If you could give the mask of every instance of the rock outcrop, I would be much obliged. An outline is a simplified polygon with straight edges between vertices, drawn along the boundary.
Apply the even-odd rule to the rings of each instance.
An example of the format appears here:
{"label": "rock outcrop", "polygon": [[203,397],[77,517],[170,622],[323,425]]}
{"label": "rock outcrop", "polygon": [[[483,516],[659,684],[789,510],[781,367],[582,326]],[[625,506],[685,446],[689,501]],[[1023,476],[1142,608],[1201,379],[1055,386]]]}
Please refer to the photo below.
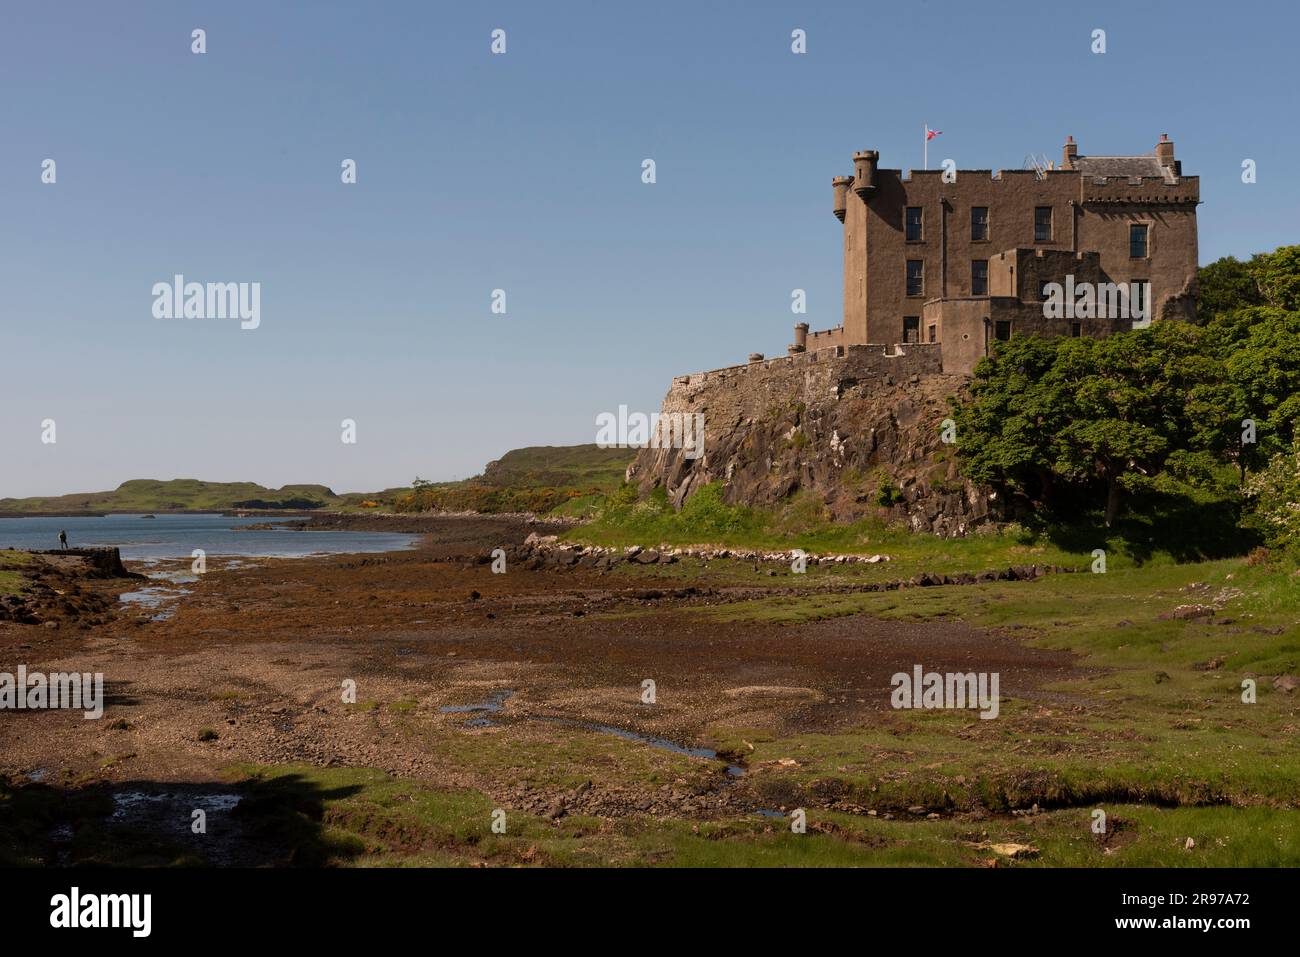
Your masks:
{"label": "rock outcrop", "polygon": [[146,576],[128,570],[123,564],[119,548],[108,546],[41,550],[32,550],[31,554],[42,556],[49,563],[60,567],[79,569],[81,576],[89,578],[117,578],[144,579]]}
{"label": "rock outcrop", "polygon": [[16,553],[30,559],[0,561],[0,570],[17,571],[23,580],[16,592],[0,595],[0,621],[58,628],[61,622],[73,622],[85,625],[101,625],[111,614],[117,603],[115,595],[93,587],[92,580],[107,579],[143,580],[145,576],[131,572],[123,566],[118,548],[84,548]]}
{"label": "rock outcrop", "polygon": [[789,503],[800,493],[809,493],[825,504],[834,520],[852,520],[881,509],[916,530],[954,538],[997,516],[990,493],[965,481],[958,472],[954,446],[942,441],[943,421],[951,415],[947,399],[965,387],[966,377],[942,374],[936,345],[911,344],[896,347],[850,346],[798,354],[675,379],[663,403],[661,416],[673,413],[702,415],[703,454],[684,448],[645,448],[628,469],[628,480],[637,482],[643,493],[662,485],[677,507],[706,484],[722,483],[724,502],[772,508]]}

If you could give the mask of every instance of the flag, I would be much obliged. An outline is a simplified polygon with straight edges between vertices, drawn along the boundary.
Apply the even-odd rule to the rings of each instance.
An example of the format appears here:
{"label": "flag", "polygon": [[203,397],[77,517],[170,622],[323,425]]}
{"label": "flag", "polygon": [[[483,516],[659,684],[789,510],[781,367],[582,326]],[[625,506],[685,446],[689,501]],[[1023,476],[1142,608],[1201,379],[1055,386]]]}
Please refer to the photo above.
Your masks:
{"label": "flag", "polygon": [[926,127],[926,140],[928,141],[932,139],[937,136],[942,134],[942,131],[932,130]]}

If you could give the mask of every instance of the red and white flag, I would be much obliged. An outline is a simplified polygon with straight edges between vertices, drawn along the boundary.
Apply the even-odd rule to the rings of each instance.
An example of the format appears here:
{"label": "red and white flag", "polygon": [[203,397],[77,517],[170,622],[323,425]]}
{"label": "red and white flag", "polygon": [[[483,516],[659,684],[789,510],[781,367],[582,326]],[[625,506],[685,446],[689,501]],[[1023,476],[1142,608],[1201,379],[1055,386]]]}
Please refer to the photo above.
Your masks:
{"label": "red and white flag", "polygon": [[942,134],[942,131],[933,130],[927,127],[926,128],[926,140],[929,141],[937,136]]}

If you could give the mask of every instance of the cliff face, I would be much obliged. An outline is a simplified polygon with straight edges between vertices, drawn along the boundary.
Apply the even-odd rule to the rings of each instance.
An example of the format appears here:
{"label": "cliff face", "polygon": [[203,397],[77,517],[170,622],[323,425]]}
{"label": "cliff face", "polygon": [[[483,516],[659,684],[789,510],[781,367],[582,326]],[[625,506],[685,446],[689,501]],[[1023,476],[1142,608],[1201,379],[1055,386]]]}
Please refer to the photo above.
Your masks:
{"label": "cliff face", "polygon": [[727,369],[676,378],[664,401],[661,413],[695,413],[703,416],[703,454],[692,459],[683,448],[643,448],[627,473],[643,492],[662,484],[677,506],[705,484],[722,482],[724,502],[765,507],[780,506],[802,491],[820,497],[836,520],[851,520],[883,508],[915,530],[958,537],[991,517],[987,493],[966,483],[957,472],[954,447],[941,442],[940,425],[950,414],[946,398],[964,387],[964,377],[941,374],[937,345],[915,344],[898,347],[854,346],[788,356]]}

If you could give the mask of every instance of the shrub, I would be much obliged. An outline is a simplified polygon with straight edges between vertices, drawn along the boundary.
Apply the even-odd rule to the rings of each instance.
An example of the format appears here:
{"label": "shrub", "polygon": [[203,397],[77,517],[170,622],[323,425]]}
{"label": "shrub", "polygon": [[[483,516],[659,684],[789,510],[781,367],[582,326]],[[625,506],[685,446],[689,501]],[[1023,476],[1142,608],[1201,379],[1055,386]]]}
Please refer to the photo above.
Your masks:
{"label": "shrub", "polygon": [[1300,548],[1300,439],[1289,450],[1273,456],[1264,470],[1249,477],[1244,489],[1252,507],[1246,523],[1258,530],[1269,545],[1286,549]]}

